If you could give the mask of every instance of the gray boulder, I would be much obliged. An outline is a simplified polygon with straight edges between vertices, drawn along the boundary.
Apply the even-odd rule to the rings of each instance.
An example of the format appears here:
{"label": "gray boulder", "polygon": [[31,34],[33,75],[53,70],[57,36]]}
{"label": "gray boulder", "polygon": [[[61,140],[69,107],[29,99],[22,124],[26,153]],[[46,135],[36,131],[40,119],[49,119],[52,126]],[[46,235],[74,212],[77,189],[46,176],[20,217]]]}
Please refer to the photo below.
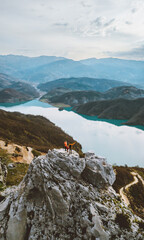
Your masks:
{"label": "gray boulder", "polygon": [[84,170],[82,175],[84,179],[93,185],[100,188],[105,186],[106,185],[112,185],[114,182],[116,178],[115,174],[111,165],[107,164],[106,160],[103,158],[96,157],[94,153],[86,153],[86,166]]}

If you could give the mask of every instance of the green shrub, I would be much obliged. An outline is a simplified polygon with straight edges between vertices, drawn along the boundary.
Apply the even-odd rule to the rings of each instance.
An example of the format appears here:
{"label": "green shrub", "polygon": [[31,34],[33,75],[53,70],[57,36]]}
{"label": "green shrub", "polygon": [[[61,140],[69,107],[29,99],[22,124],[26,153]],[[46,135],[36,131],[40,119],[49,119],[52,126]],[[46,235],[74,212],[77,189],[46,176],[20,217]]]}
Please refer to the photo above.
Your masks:
{"label": "green shrub", "polygon": [[126,229],[130,229],[131,227],[130,220],[128,216],[129,215],[127,215],[123,213],[117,213],[115,221],[120,227],[121,228]]}
{"label": "green shrub", "polygon": [[3,184],[4,183],[0,182],[0,191],[4,190],[3,189]]}
{"label": "green shrub", "polygon": [[142,221],[140,221],[138,222],[139,228],[144,229],[144,222]]}
{"label": "green shrub", "polygon": [[127,167],[121,166],[115,166],[113,167],[115,171],[116,169],[116,180],[113,185],[113,187],[118,194],[120,189],[122,187],[123,187],[133,181],[133,177],[130,172],[131,172],[131,169]]}
{"label": "green shrub", "polygon": [[32,150],[32,154],[36,157],[40,156],[42,154],[40,152],[34,149]]}
{"label": "green shrub", "polygon": [[128,194],[132,210],[139,216],[142,218],[144,218],[144,211],[143,213],[144,205],[144,187],[141,181],[138,182],[138,183],[131,186],[128,190]]}
{"label": "green shrub", "polygon": [[21,150],[17,145],[15,149],[17,152],[21,152]]}

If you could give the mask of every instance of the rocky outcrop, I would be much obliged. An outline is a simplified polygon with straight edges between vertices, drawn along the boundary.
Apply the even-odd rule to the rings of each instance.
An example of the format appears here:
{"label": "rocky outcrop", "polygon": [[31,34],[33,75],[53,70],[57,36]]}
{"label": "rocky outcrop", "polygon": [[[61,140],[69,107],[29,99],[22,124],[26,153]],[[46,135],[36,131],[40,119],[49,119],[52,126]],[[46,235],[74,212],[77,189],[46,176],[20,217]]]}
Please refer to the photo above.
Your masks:
{"label": "rocky outcrop", "polygon": [[[115,192],[111,186],[115,180],[115,175],[111,166],[104,159],[96,157],[93,153],[87,153],[84,158],[79,158],[79,155],[74,151],[70,155],[62,149],[49,150],[47,155],[36,158],[31,162],[27,173],[20,185],[12,191],[4,201],[0,205],[0,239],[5,240],[53,240],[66,240],[70,239],[77,240],[98,239],[102,240],[115,239],[142,239],[142,234],[136,222],[139,218],[134,216],[128,208],[120,201],[119,197]],[[118,212],[128,216],[131,222],[128,228],[123,228],[115,220]]]}
{"label": "rocky outcrop", "polygon": [[106,163],[105,159],[104,158],[96,157],[94,153],[87,153],[85,154],[86,166],[82,174],[82,177],[87,181],[92,184],[92,185],[100,188],[105,186],[108,185],[112,185],[114,182],[116,178],[112,167]]}

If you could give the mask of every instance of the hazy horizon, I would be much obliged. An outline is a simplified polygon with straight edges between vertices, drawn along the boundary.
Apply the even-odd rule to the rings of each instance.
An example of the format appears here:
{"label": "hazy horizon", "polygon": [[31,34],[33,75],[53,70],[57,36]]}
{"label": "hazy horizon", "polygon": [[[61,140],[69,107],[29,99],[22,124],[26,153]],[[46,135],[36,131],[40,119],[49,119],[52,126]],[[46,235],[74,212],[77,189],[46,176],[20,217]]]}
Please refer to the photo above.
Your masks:
{"label": "hazy horizon", "polygon": [[90,59],[98,59],[96,60],[105,59],[116,59],[130,61],[141,61],[143,62],[144,60],[131,59],[116,57],[109,57],[111,56],[107,57],[103,57],[99,58],[95,57],[90,57],[86,58],[76,59],[68,57],[56,55],[38,55],[34,56],[21,54],[15,54],[10,53],[6,54],[0,54],[0,56],[12,56],[25,57],[32,58],[47,57],[61,57],[69,60],[78,61]]}

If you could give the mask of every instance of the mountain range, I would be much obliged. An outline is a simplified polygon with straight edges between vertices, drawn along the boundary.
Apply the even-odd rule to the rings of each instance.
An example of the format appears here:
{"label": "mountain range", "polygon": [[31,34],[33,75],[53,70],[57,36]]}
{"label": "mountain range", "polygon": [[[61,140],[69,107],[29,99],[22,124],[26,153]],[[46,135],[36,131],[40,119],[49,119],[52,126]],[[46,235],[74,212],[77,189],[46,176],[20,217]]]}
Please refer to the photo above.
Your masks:
{"label": "mountain range", "polygon": [[143,98],[144,96],[144,90],[140,89],[135,88],[137,87],[129,86],[122,86],[118,87],[112,88],[110,90],[103,92],[94,91],[90,90],[84,91],[72,91],[71,89],[61,88],[57,88],[53,89],[46,94],[41,97],[41,101],[45,101],[50,103],[51,104],[63,104],[71,106],[74,106],[82,104],[89,102],[92,102],[102,100],[118,99],[120,98],[132,100],[132,99]]}
{"label": "mountain range", "polygon": [[37,83],[51,81],[59,78],[82,77],[96,78],[111,79],[139,85],[144,86],[143,80],[144,72],[144,61],[125,60],[121,59],[112,58],[100,59],[95,59],[95,58],[76,61],[62,57],[48,56],[33,57],[33,58],[21,56],[13,55],[0,55],[0,72],[19,78],[23,80],[30,81]]}
{"label": "mountain range", "polygon": [[55,88],[61,88],[70,89],[74,91],[79,90],[93,90],[101,92],[107,91],[108,89],[119,86],[124,86],[131,85],[124,82],[112,80],[105,79],[101,79],[84,77],[75,78],[71,77],[73,78],[63,78],[48,82],[39,84],[37,87],[41,90],[43,91],[47,91],[47,92],[54,89]]}

